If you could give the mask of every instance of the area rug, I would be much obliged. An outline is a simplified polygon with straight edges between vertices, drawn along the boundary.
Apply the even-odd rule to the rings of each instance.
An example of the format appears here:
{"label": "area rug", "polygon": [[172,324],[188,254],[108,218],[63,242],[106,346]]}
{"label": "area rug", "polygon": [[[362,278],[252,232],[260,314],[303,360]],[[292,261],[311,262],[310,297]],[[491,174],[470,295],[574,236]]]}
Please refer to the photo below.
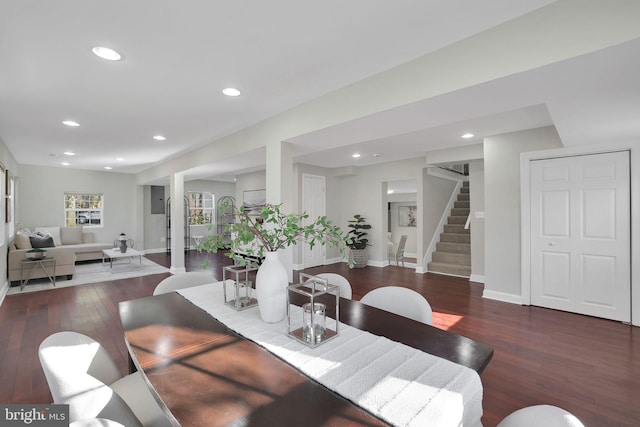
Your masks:
{"label": "area rug", "polygon": [[86,284],[107,281],[124,279],[168,272],[170,270],[144,257],[141,258],[141,264],[137,258],[129,260],[118,260],[113,263],[113,268],[111,268],[109,263],[102,264],[101,261],[76,264],[76,271],[71,280],[68,280],[63,276],[57,278],[55,288],[47,278],[41,279],[31,279],[21,292],[19,285],[10,287],[7,295],[18,294]]}

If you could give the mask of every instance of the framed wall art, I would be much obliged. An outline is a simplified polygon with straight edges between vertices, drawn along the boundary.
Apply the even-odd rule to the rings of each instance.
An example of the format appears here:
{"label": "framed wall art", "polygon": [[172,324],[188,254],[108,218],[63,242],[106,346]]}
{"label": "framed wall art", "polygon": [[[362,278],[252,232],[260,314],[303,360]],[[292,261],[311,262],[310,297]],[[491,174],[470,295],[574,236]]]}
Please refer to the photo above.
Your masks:
{"label": "framed wall art", "polygon": [[403,227],[417,227],[417,221],[416,217],[417,213],[417,206],[398,206],[398,226]]}
{"label": "framed wall art", "polygon": [[252,215],[258,215],[262,207],[266,205],[266,192],[265,188],[260,190],[251,190],[243,192],[243,206],[246,212]]}

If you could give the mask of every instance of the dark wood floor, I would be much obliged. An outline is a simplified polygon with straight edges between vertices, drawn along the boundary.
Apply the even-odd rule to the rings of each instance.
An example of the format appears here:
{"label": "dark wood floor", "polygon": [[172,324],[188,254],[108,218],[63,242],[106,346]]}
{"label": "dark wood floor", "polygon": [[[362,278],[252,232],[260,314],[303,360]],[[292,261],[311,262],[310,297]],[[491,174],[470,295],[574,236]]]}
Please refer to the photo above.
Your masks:
{"label": "dark wood floor", "polygon": [[[610,321],[535,307],[526,307],[481,298],[483,286],[458,278],[427,274],[422,275],[400,267],[349,269],[343,264],[307,269],[310,274],[326,271],[339,272],[349,279],[353,288],[353,299],[358,300],[369,290],[386,285],[404,286],[417,290],[429,300],[434,312],[434,325],[491,345],[495,350],[494,358],[481,376],[484,387],[484,426],[493,426],[512,411],[525,406],[547,403],[562,407],[574,413],[589,427],[640,426],[640,328]],[[63,330],[74,330],[91,336],[104,344],[122,371],[126,372],[128,359],[118,315],[118,302],[150,295],[156,284],[169,274],[159,274],[145,277],[8,296],[0,308],[0,403],[45,403],[52,401],[37,357],[37,349],[41,341],[51,333]],[[211,259],[210,269],[217,278],[221,278],[221,267],[229,262],[219,254],[199,254],[192,252],[186,258],[187,270],[198,270],[205,259]],[[167,267],[171,263],[166,254],[151,254],[147,257]]]}

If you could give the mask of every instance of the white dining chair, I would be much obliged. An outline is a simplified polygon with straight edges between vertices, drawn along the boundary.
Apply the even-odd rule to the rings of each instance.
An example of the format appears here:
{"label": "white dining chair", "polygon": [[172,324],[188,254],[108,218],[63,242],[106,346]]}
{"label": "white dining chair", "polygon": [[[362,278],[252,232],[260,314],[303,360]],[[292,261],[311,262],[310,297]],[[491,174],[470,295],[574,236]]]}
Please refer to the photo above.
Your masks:
{"label": "white dining chair", "polygon": [[340,296],[347,299],[352,299],[352,289],[349,281],[345,277],[340,275],[336,273],[320,273],[314,275],[317,277],[322,278],[327,280],[328,284],[335,285],[339,287],[340,291]]}
{"label": "white dining chair", "polygon": [[153,295],[159,295],[175,291],[175,290],[187,288],[215,282],[216,280],[211,273],[202,271],[197,271],[195,272],[191,272],[177,273],[164,279],[158,284],[154,290]]}
{"label": "white dining chair", "polygon": [[403,268],[404,266],[404,254],[406,243],[408,236],[406,235],[401,235],[400,240],[394,254],[393,255],[396,266],[399,266],[400,262],[402,265]]}
{"label": "white dining chair", "polygon": [[584,427],[584,425],[579,419],[569,412],[556,406],[548,405],[535,405],[520,409],[510,414],[499,423],[496,427],[536,427],[540,426],[549,427]]}
{"label": "white dining chair", "polygon": [[172,425],[154,398],[145,380],[139,372],[123,376],[103,346],[92,338],[76,332],[65,331],[51,334],[39,346],[39,357],[54,403],[69,404],[70,423],[93,418],[103,418],[117,422],[128,427],[148,426],[161,427]]}
{"label": "white dining chair", "polygon": [[364,295],[360,302],[365,304],[431,325],[432,323],[432,310],[430,305],[426,299],[416,291],[406,288],[395,286],[385,286],[371,291]]}

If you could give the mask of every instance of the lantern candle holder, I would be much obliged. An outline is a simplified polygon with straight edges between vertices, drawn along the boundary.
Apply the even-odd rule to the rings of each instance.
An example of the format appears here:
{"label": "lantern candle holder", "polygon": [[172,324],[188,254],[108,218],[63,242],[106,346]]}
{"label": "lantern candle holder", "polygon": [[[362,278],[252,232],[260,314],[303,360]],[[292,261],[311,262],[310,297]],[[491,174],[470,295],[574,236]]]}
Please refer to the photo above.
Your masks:
{"label": "lantern candle holder", "polygon": [[[300,273],[300,283],[288,286],[287,295],[287,330],[289,336],[312,348],[317,346],[337,336],[339,324],[339,306],[340,292],[338,286],[328,284],[326,279]],[[292,313],[292,303],[302,303],[302,326],[292,331],[292,316],[297,314]],[[327,306],[335,304],[335,324],[327,318]]]}
{"label": "lantern candle holder", "polygon": [[[247,309],[258,305],[257,299],[253,297],[254,292],[252,282],[249,277],[249,273],[257,270],[257,268],[246,266],[235,265],[231,266],[227,266],[223,268],[223,280],[224,298],[225,304],[238,311]],[[228,281],[233,282],[233,292],[227,293]]]}

